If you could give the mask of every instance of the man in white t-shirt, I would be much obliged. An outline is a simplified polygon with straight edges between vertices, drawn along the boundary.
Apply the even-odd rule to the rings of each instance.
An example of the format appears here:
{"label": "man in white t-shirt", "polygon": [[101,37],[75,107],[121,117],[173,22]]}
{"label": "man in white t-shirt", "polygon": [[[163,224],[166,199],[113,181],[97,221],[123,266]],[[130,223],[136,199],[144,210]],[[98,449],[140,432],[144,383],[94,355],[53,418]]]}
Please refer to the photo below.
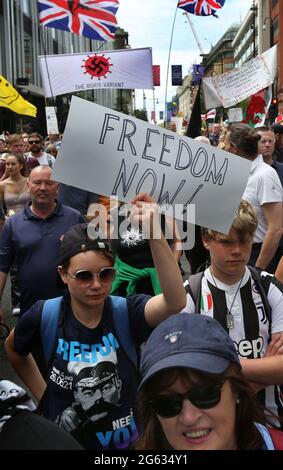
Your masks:
{"label": "man in white t-shirt", "polygon": [[28,166],[29,164],[29,159],[34,158],[38,161],[39,165],[47,165],[52,168],[53,167],[55,162],[55,158],[51,155],[46,153],[43,149],[44,147],[43,142],[43,138],[39,133],[35,132],[29,135],[29,137],[28,142],[30,146],[30,152],[26,154],[26,159]]}
{"label": "man in white t-shirt", "polygon": [[242,198],[252,204],[256,212],[258,220],[258,227],[255,233],[249,264],[265,270],[274,274],[276,267],[275,258],[274,258],[282,233],[282,222],[283,212],[282,208],[283,194],[281,183],[276,171],[269,165],[264,162],[262,155],[259,155],[258,143],[261,138],[248,125],[240,124],[231,126],[225,137],[225,151],[239,155],[246,159],[252,161],[249,178]]}

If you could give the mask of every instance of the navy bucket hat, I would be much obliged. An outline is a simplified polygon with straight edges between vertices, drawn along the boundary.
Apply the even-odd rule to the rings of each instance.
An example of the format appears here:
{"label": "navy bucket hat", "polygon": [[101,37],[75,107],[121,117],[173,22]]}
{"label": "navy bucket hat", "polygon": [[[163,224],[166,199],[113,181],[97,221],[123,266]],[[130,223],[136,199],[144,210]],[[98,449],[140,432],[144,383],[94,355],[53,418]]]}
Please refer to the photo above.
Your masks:
{"label": "navy bucket hat", "polygon": [[240,363],[234,343],[219,322],[205,315],[197,314],[182,313],[171,316],[154,329],[142,351],[141,362],[141,381],[139,389],[150,379],[156,374],[163,370],[176,367],[190,368],[205,372],[217,374],[223,373],[231,362],[237,364],[240,368]]}

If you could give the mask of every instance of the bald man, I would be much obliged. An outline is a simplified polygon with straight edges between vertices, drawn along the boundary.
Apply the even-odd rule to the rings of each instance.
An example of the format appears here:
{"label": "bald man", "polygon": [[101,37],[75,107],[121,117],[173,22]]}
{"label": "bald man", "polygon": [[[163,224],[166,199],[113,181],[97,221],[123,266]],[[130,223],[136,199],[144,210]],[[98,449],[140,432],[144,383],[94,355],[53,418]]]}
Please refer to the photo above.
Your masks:
{"label": "bald man", "polygon": [[[52,169],[47,166],[37,166],[32,171],[29,177],[28,184],[31,200],[24,209],[6,221],[0,237],[0,298],[1,298],[12,263],[16,260],[17,268],[17,280],[21,294],[20,303],[21,314],[39,299],[45,299],[62,295],[62,290],[58,287],[56,282],[58,254],[62,235],[74,225],[85,221],[82,215],[77,211],[61,204],[56,198],[60,184],[52,180]],[[0,307],[0,318],[4,316]]]}

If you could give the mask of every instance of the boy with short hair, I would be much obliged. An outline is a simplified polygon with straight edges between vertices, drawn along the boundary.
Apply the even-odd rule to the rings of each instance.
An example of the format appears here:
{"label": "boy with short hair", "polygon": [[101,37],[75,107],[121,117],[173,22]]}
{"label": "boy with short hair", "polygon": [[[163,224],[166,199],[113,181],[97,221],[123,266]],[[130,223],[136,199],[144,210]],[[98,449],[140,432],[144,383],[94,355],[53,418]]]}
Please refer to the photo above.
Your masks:
{"label": "boy with short hair", "polygon": [[277,415],[283,415],[283,402],[280,398],[280,389],[274,385],[283,383],[283,295],[283,286],[271,275],[265,272],[251,272],[247,266],[252,246],[253,236],[257,226],[257,218],[254,210],[248,202],[242,201],[239,207],[228,235],[223,234],[203,228],[202,237],[204,246],[210,252],[211,264],[204,272],[200,280],[200,293],[198,300],[189,284],[193,285],[193,275],[189,281],[187,287],[187,304],[185,310],[189,313],[198,312],[216,318],[226,330],[234,342],[240,358],[244,374],[248,380],[261,385],[262,390],[260,394],[267,408]]}

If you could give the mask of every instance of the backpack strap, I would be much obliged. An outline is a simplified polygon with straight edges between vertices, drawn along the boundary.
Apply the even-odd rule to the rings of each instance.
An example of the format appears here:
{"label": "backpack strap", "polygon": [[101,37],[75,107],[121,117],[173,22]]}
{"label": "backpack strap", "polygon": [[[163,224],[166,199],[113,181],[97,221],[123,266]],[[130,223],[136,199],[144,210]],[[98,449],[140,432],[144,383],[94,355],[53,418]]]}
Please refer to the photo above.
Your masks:
{"label": "backpack strap", "polygon": [[272,315],[272,311],[267,297],[270,283],[272,278],[270,278],[270,280],[267,284],[262,278],[258,269],[254,267],[250,266],[248,266],[249,271],[250,270],[252,277],[256,284],[262,300],[266,316],[268,320],[269,324],[269,334],[271,338],[271,331]]}
{"label": "backpack strap", "polygon": [[137,371],[138,368],[138,357],[136,348],[131,334],[127,304],[127,299],[122,297],[116,296],[109,296],[111,301],[112,311],[112,315],[113,321],[118,338],[123,349],[126,355]]}
{"label": "backpack strap", "polygon": [[41,339],[42,346],[46,365],[48,367],[50,361],[54,350],[55,344],[56,334],[60,316],[61,310],[62,301],[63,297],[61,296],[56,298],[45,300],[43,304],[40,329]]}
{"label": "backpack strap", "polygon": [[48,166],[52,168],[53,164],[51,156],[49,153],[46,153],[47,157]]}
{"label": "backpack strap", "polygon": [[189,293],[193,300],[195,305],[196,311],[199,311],[200,308],[201,290],[202,279],[204,275],[204,270],[193,275],[189,276],[189,278],[185,285],[185,289],[187,293]]}

